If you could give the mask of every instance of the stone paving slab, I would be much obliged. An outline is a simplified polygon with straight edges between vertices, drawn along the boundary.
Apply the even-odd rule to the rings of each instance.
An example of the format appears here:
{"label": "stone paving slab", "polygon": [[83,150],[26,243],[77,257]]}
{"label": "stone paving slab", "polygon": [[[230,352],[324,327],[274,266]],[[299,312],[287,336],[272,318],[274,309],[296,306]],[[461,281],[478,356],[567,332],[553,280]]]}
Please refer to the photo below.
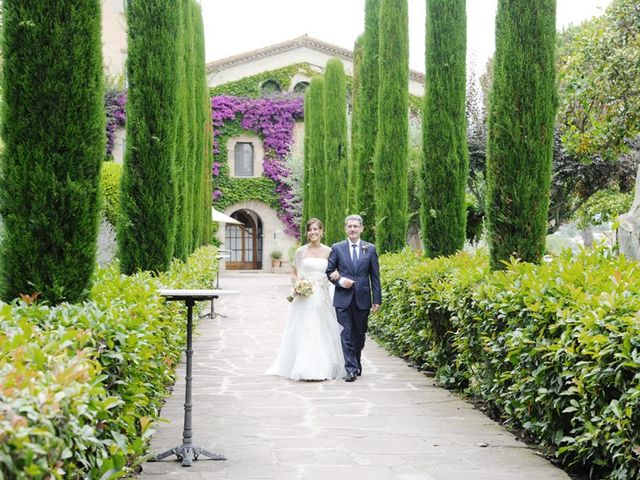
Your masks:
{"label": "stone paving slab", "polygon": [[[226,456],[227,461],[213,461],[202,457],[190,467],[184,467],[172,457],[159,462],[144,463],[139,479],[321,480],[568,480],[569,476],[515,438],[512,434],[445,389],[434,386],[433,381],[397,358],[391,356],[369,339],[363,353],[363,376],[351,384],[341,380],[321,382],[295,382],[264,374],[277,352],[288,311],[289,275],[225,272],[220,279],[220,288],[241,290],[241,294],[223,297],[216,301],[215,312],[228,316],[201,319],[194,341],[193,388],[193,438],[195,444]],[[159,424],[152,440],[151,453],[159,453],[181,444],[184,412],[184,367],[182,363],[174,391],[161,413],[168,422]]]}

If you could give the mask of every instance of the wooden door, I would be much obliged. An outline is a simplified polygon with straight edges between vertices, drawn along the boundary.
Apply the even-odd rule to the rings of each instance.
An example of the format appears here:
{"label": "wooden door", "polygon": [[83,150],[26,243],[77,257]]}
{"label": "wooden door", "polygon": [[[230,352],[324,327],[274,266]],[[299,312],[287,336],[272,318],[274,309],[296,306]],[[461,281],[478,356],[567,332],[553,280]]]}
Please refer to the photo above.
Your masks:
{"label": "wooden door", "polygon": [[226,269],[234,270],[247,269],[257,269],[257,231],[255,223],[251,216],[241,211],[237,211],[230,216],[243,223],[238,225],[227,224],[225,234],[225,245],[229,252],[230,257],[226,262]]}

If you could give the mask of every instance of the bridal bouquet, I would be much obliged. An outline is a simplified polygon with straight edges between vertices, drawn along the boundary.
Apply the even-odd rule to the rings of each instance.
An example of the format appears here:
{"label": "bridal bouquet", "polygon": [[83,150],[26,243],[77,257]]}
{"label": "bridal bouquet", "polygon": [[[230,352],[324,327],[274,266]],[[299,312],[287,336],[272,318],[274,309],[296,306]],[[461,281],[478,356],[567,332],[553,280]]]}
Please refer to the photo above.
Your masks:
{"label": "bridal bouquet", "polygon": [[297,296],[309,297],[313,292],[313,286],[310,280],[305,278],[301,278],[293,283],[293,295],[286,298],[291,302]]}

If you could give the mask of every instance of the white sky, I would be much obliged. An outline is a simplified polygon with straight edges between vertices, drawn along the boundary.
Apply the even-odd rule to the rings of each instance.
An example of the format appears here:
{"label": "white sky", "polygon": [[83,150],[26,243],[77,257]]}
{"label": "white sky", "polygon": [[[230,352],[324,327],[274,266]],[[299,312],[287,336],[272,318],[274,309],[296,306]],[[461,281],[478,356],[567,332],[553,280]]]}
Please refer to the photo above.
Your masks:
{"label": "white sky", "polygon": [[[365,0],[200,0],[205,28],[206,58],[207,62],[220,59],[295,38],[304,34],[352,50],[356,38],[364,31],[364,10]],[[494,24],[497,0],[467,0],[468,44],[468,57],[474,56],[479,70],[483,70],[486,59],[494,52]],[[425,0],[409,0],[410,68],[424,73],[424,50]],[[577,24],[586,19],[601,15],[611,0],[557,0],[557,27],[561,28],[570,24]]]}

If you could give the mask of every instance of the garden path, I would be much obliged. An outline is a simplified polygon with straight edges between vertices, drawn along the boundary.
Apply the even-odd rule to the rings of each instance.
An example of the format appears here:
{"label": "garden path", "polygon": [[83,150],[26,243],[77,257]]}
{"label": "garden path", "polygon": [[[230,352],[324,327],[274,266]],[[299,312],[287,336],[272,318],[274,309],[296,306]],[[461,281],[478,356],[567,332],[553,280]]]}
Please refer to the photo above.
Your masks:
{"label": "garden path", "polygon": [[[184,467],[172,457],[159,462],[144,464],[139,479],[212,479],[249,480],[259,479],[350,480],[568,480],[569,476],[519,441],[513,435],[451,392],[435,386],[432,380],[386,352],[369,339],[363,353],[363,376],[351,384],[341,380],[322,382],[296,382],[264,375],[278,348],[288,308],[289,276],[281,274],[226,272],[221,275],[220,288],[241,290],[241,294],[222,297],[216,301],[216,311],[228,316],[201,320],[194,343],[194,437],[194,443],[227,457],[227,461],[212,461],[202,457],[190,467]],[[151,452],[159,453],[182,443],[184,388],[184,367],[182,363],[174,392],[161,413],[169,422],[159,424],[151,445]]]}

